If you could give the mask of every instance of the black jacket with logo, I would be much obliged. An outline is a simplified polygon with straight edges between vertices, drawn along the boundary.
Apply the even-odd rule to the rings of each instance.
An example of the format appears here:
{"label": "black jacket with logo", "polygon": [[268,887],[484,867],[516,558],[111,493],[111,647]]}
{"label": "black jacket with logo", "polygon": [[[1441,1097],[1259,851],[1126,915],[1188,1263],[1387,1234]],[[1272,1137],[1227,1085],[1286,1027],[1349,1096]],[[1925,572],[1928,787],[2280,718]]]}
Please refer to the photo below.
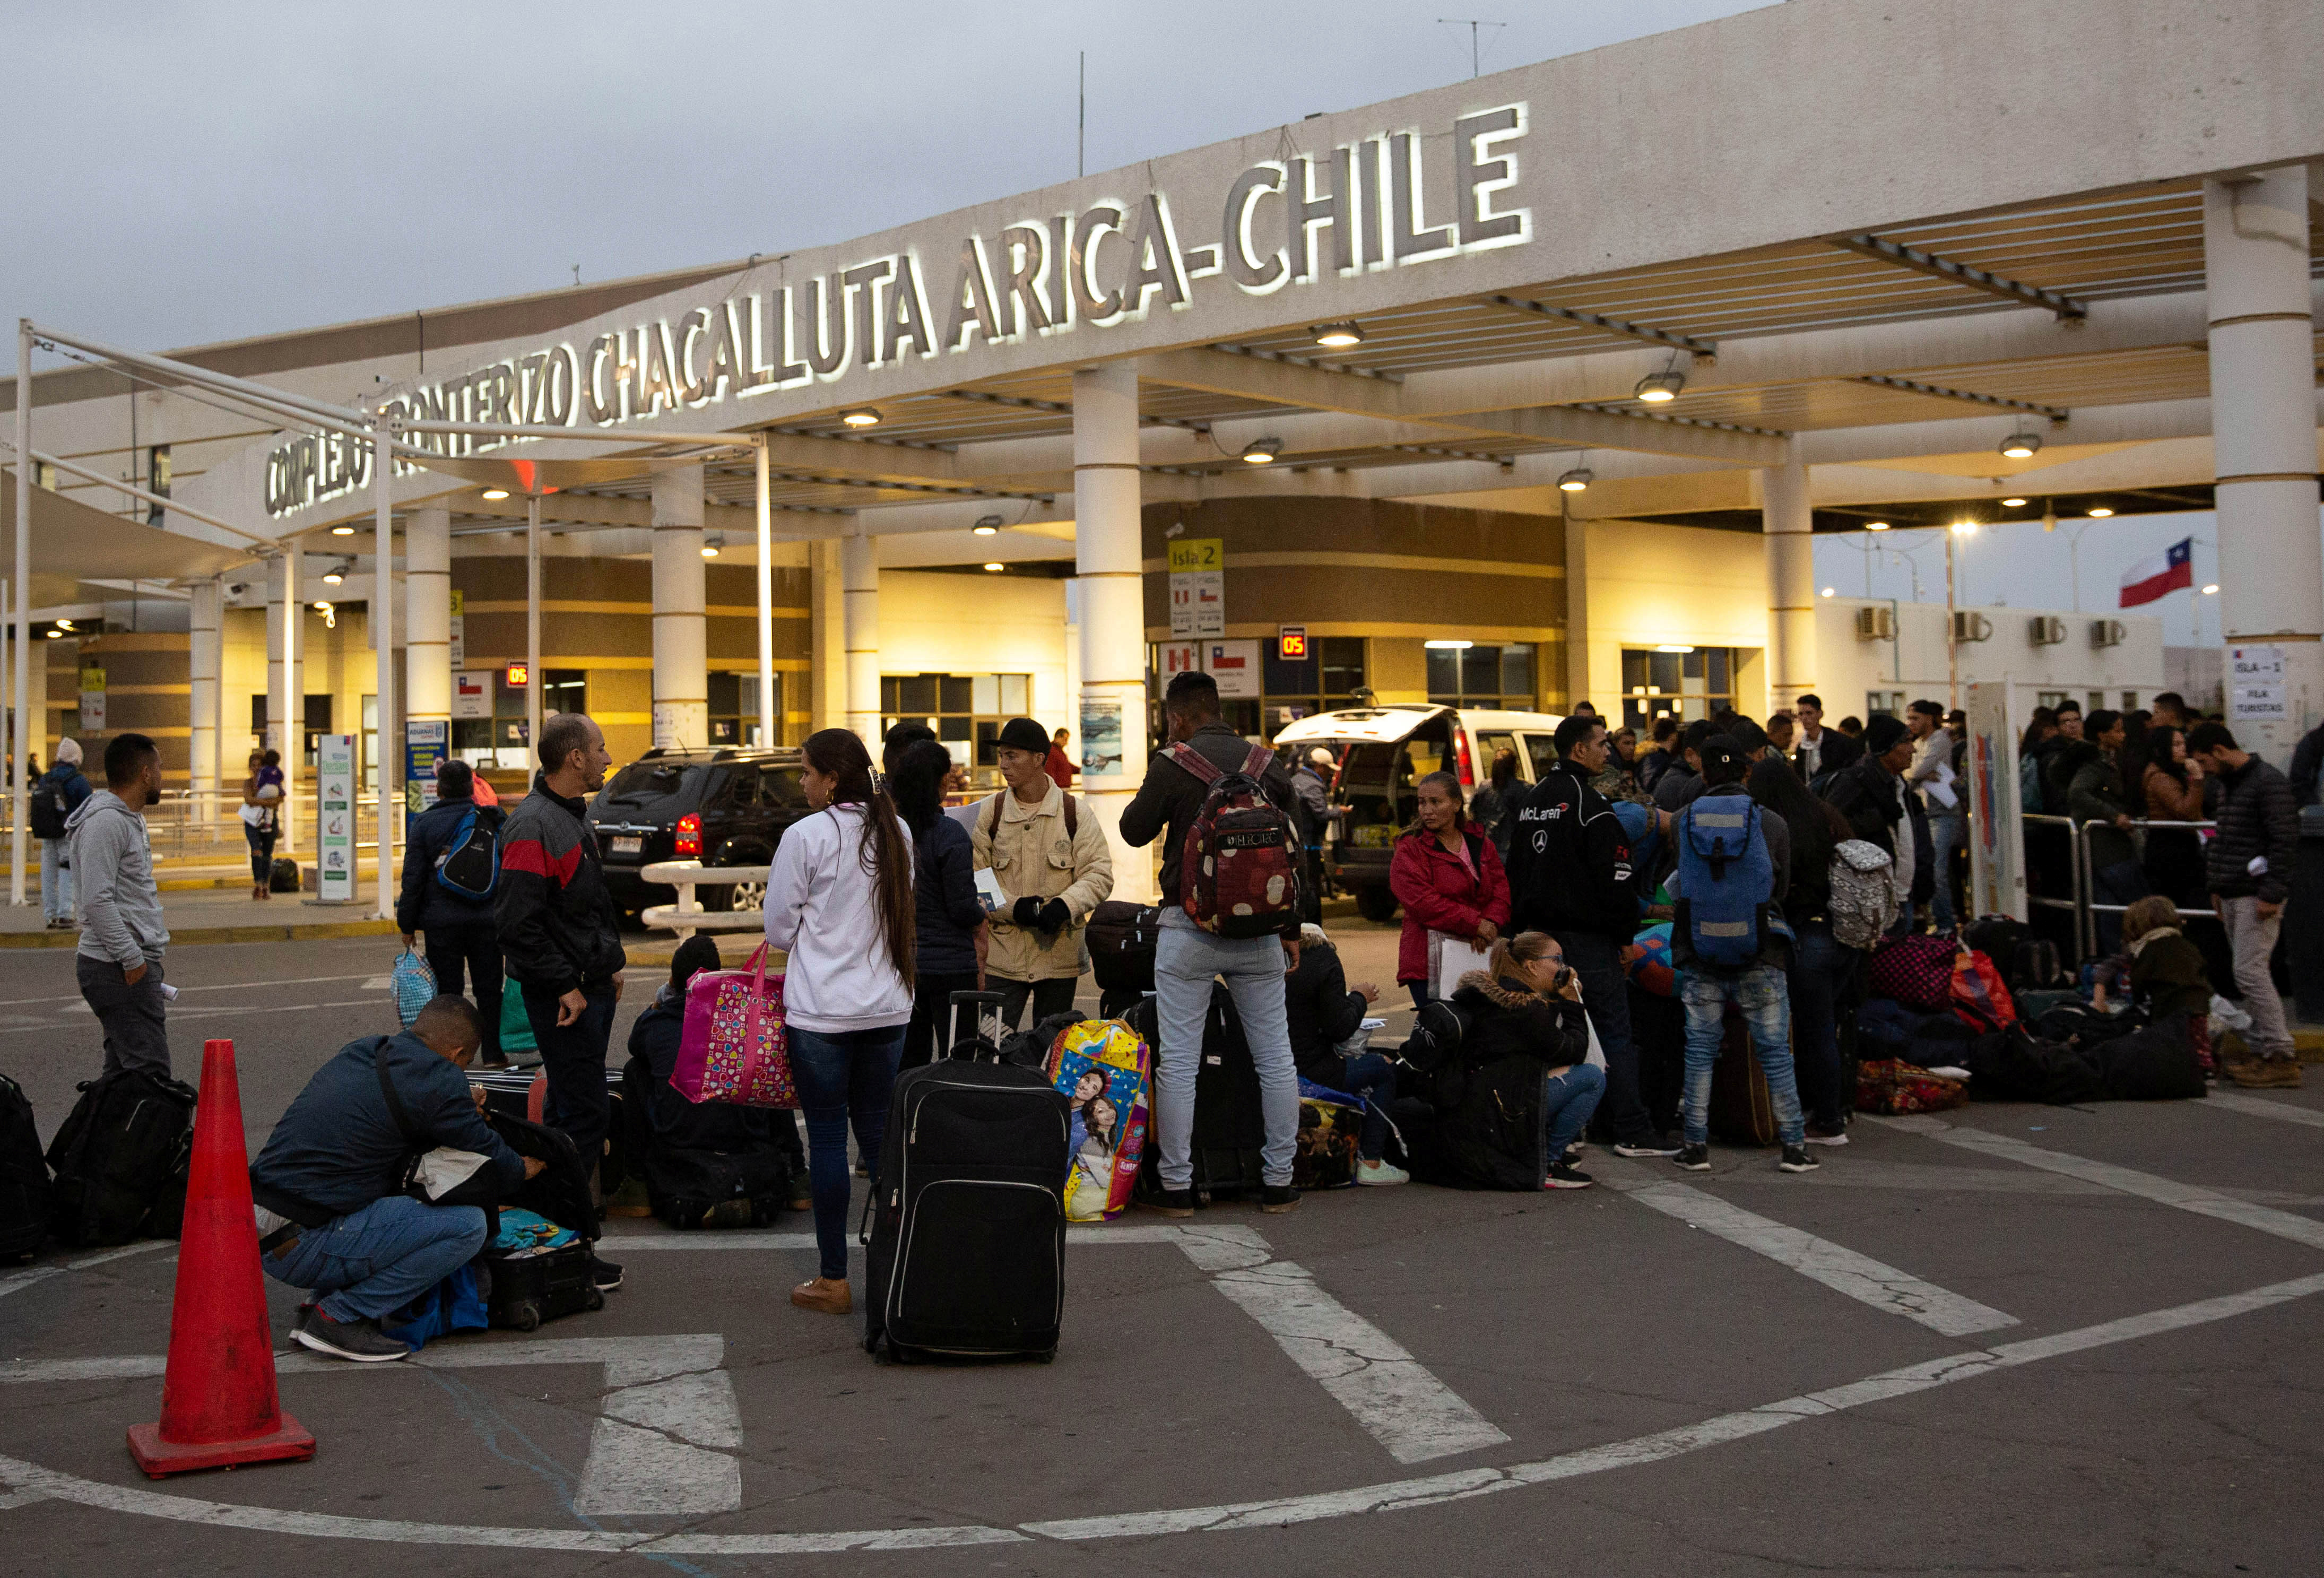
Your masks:
{"label": "black jacket with logo", "polygon": [[557,796],[538,775],[531,791],[510,816],[502,832],[500,872],[493,908],[499,942],[511,975],[522,984],[558,993],[607,985],[627,963],[619,931],[619,913],[603,876],[600,851],[582,800]]}
{"label": "black jacket with logo", "polygon": [[1606,937],[1621,945],[1631,941],[1639,924],[1631,854],[1627,836],[1609,802],[1583,779],[1570,760],[1560,758],[1524,795],[1514,798],[1506,817],[1515,821],[1507,871],[1512,897],[1511,931],[1541,930],[1558,936],[1577,932]]}

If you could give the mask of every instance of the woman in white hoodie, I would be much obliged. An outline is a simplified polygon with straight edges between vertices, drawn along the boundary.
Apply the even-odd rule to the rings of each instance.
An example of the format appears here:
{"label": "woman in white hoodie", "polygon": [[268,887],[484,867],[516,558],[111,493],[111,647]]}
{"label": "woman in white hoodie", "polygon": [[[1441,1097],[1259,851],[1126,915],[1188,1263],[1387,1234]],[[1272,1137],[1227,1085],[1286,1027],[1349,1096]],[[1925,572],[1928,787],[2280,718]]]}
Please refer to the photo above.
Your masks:
{"label": "woman in white hoodie", "polygon": [[847,1277],[846,1229],[851,1185],[845,1142],[851,1117],[859,1149],[868,1163],[880,1154],[899,1057],[912,1014],[915,947],[911,840],[859,737],[841,728],[813,734],[804,744],[803,789],[817,812],[785,831],[771,869],[764,906],[766,936],[772,948],[788,951],[783,996],[789,1054],[810,1140],[809,1172],[820,1266],[817,1277],[792,1290],[792,1301],[800,1307],[841,1315],[853,1310]]}

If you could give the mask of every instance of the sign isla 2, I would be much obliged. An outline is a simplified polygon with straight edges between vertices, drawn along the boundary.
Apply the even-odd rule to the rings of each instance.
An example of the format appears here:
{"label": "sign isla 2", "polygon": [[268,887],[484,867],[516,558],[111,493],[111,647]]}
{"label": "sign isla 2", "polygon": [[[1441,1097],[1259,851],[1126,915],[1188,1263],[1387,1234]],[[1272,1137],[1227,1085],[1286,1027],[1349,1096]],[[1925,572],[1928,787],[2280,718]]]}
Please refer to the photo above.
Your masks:
{"label": "sign isla 2", "polygon": [[1178,539],[1167,543],[1171,633],[1174,639],[1221,636],[1224,633],[1224,577],[1222,540],[1218,539]]}

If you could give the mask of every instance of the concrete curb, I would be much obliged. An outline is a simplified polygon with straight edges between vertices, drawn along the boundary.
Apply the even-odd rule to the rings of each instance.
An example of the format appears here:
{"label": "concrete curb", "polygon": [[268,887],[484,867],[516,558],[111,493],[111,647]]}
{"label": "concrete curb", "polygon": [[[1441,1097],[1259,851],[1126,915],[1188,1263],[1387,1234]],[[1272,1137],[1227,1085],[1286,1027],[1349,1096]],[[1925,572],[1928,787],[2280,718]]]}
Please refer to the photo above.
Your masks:
{"label": "concrete curb", "polygon": [[[335,922],[171,928],[171,946],[280,942],[398,935],[394,922],[376,918]],[[81,935],[78,929],[0,934],[0,949],[77,948]]]}

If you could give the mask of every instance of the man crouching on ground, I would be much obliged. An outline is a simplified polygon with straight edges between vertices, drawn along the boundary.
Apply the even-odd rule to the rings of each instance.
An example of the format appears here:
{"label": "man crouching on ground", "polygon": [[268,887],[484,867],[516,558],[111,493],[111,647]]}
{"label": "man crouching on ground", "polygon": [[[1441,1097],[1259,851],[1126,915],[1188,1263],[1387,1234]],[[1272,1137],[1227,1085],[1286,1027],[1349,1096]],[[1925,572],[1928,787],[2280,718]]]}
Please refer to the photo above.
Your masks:
{"label": "man crouching on ground", "polygon": [[318,1069],[277,1124],[250,1171],[263,1267],[270,1278],[319,1296],[300,1316],[290,1335],[315,1352],[364,1362],[403,1359],[409,1349],[380,1330],[377,1320],[424,1292],[475,1257],[484,1246],[486,1216],[479,1206],[435,1206],[402,1193],[404,1173],[418,1147],[443,1147],[484,1156],[506,1190],[543,1170],[540,1160],[522,1158],[495,1134],[482,1117],[482,1094],[462,1077],[483,1039],[482,1018],[465,998],[445,995],[429,1001],[404,1034],[358,1038]]}

